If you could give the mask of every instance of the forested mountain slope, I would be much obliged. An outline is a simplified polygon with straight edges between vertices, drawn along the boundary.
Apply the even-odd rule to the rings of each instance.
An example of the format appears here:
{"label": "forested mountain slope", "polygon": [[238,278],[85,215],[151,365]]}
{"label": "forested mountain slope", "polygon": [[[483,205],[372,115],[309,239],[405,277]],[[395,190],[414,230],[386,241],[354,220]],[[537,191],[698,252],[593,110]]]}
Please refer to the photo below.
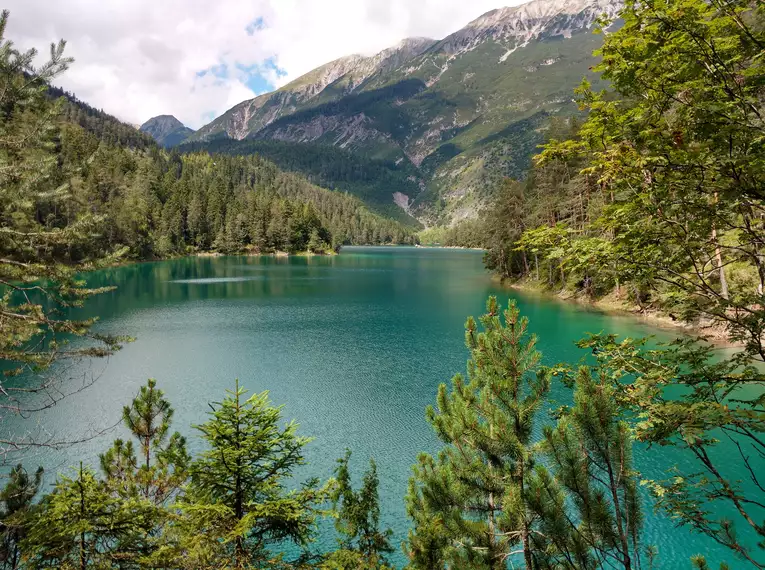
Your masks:
{"label": "forested mountain slope", "polygon": [[[474,216],[502,177],[521,177],[527,169],[550,116],[576,114],[571,92],[596,62],[591,53],[601,45],[601,37],[591,33],[598,15],[617,16],[621,3],[617,0],[535,0],[521,6],[491,11],[439,42],[415,37],[372,57],[349,56],[322,66],[278,90],[241,103],[196,132],[188,141],[212,141],[219,138],[237,140],[252,139],[339,147],[391,171],[401,170],[407,183],[382,187],[373,198],[366,187],[352,185],[349,189],[371,204],[397,204],[428,222],[446,222]],[[241,153],[253,151],[253,146],[241,146]],[[336,185],[341,181],[325,179],[327,184]]]}
{"label": "forested mountain slope", "polygon": [[135,259],[146,259],[198,251],[240,252],[246,249],[253,251],[325,251],[347,244],[413,243],[413,229],[369,211],[358,198],[315,186],[301,176],[282,172],[274,163],[259,157],[238,157],[191,153],[182,155],[162,150],[151,136],[79,100],[72,94],[50,86],[47,93],[59,105],[57,159],[60,167],[50,181],[59,184],[69,183],[72,198],[66,207],[40,207],[40,215],[47,215],[50,223],[71,223],[85,215],[94,216],[97,221],[87,245],[71,249],[70,256],[86,258],[101,252],[125,249],[123,255]]}
{"label": "forested mountain slope", "polygon": [[135,149],[144,149],[156,146],[153,138],[147,134],[141,132],[134,127],[99,109],[94,108],[87,103],[80,100],[73,94],[54,86],[48,86],[47,91],[48,96],[53,99],[61,99],[61,117],[67,122],[78,125],[105,143],[112,145],[119,145]]}
{"label": "forested mountain slope", "polygon": [[[419,222],[409,214],[406,196],[419,192],[416,169],[399,167],[392,161],[375,160],[339,147],[310,143],[300,143],[255,139],[239,141],[228,139],[216,139],[209,142],[185,144],[181,150],[185,152],[203,151],[233,155],[249,155],[256,154],[273,162],[283,170],[299,173],[306,177],[309,181],[325,188],[347,192],[359,198],[372,210],[384,216],[395,219],[408,226],[419,227]],[[390,189],[395,189],[394,201],[389,199]]]}

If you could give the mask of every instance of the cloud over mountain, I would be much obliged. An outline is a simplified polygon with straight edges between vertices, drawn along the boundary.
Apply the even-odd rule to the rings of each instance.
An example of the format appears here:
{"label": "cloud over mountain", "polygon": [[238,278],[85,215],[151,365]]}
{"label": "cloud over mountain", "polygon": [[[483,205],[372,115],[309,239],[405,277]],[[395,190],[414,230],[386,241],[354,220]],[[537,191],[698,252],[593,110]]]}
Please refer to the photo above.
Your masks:
{"label": "cloud over mountain", "polygon": [[68,53],[78,61],[58,83],[81,98],[128,121],[138,124],[153,116],[170,112],[190,127],[199,127],[235,104],[279,86],[328,61],[350,53],[372,54],[410,36],[442,37],[482,13],[503,4],[519,4],[518,0],[475,0],[467,4],[461,0],[389,0],[222,0],[212,3],[202,0],[58,0],[8,0],[5,6],[11,10],[10,36],[20,48],[45,47],[49,42],[63,37],[69,42]]}

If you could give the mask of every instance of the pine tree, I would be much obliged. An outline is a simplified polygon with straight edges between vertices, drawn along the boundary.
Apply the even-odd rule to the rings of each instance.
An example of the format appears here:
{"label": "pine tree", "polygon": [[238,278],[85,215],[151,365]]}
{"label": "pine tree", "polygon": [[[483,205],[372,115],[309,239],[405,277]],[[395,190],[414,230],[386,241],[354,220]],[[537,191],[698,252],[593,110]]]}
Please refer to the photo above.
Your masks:
{"label": "pine tree", "polygon": [[605,374],[594,375],[588,367],[582,367],[577,374],[573,407],[564,414],[555,427],[545,426],[543,448],[547,463],[537,466],[531,482],[527,502],[540,520],[540,533],[532,536],[534,568],[553,570],[559,568],[598,569],[607,564],[609,568],[632,570],[640,567],[640,534],[642,523],[642,512],[637,487],[637,476],[632,466],[632,434],[628,423],[619,419],[620,411],[615,388]]}
{"label": "pine tree", "polygon": [[302,449],[311,440],[297,435],[297,426],[293,421],[280,428],[281,408],[271,406],[266,392],[244,399],[245,390],[240,388],[237,380],[235,391],[228,391],[224,401],[211,405],[210,420],[197,427],[208,447],[191,464],[191,481],[181,502],[183,538],[183,567],[195,568],[202,567],[254,568],[276,563],[268,547],[272,545],[291,543],[304,548],[311,538],[315,515],[315,504],[326,498],[326,491],[317,488],[317,481],[309,481],[298,490],[287,491],[285,485],[295,468],[303,463]]}
{"label": "pine tree", "polygon": [[174,412],[163,391],[156,386],[156,380],[149,379],[129,406],[123,408],[123,422],[125,426],[138,441],[140,448],[140,461],[136,456],[132,442],[117,439],[110,450],[100,456],[101,467],[108,480],[119,484],[129,493],[132,488],[139,489],[143,497],[159,506],[174,495],[186,480],[189,457],[186,448],[186,440],[177,432],[170,434],[171,421]]}
{"label": "pine tree", "polygon": [[[414,568],[440,568],[443,563],[454,567],[497,570],[504,569],[514,545],[519,545],[528,568],[532,568],[531,537],[535,520],[525,504],[526,487],[534,462],[532,435],[535,416],[549,390],[549,373],[538,366],[540,355],[535,348],[536,338],[527,334],[527,320],[520,317],[517,307],[512,303],[501,318],[496,298],[490,297],[487,303],[487,312],[480,320],[484,330],[479,333],[472,317],[466,322],[466,343],[471,352],[467,381],[459,374],[453,378],[451,391],[442,383],[438,393],[438,409],[428,408],[427,417],[446,446],[436,459],[424,453],[420,456],[408,498],[411,512],[415,507],[424,513],[415,519],[409,542],[410,559]],[[417,524],[429,519],[436,521],[439,527],[434,536],[431,524]],[[441,552],[428,552],[427,547],[437,548]]]}
{"label": "pine tree", "polygon": [[354,569],[375,570],[383,570],[387,568],[386,554],[393,552],[390,540],[392,529],[380,530],[380,510],[378,490],[379,482],[376,463],[371,459],[369,469],[364,475],[361,488],[357,491],[353,489],[349,467],[351,453],[349,449],[343,458],[339,459],[335,473],[337,484],[332,493],[333,508],[336,513],[335,528],[342,537],[337,540],[341,549],[331,554],[322,567],[334,570]]}

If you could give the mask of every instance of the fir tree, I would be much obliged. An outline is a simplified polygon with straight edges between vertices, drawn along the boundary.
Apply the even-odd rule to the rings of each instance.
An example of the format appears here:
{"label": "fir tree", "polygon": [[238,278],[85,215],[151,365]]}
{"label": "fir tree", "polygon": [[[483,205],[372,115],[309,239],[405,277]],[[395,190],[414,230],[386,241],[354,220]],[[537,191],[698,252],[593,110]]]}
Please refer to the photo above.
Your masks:
{"label": "fir tree", "polygon": [[239,387],[238,380],[235,388],[222,402],[211,405],[210,420],[197,427],[208,447],[191,464],[191,481],[181,502],[183,538],[183,567],[197,568],[201,567],[257,568],[277,564],[278,557],[269,552],[269,546],[290,543],[304,548],[311,539],[315,515],[315,504],[326,498],[326,491],[317,488],[317,481],[309,481],[298,490],[286,490],[286,481],[303,461],[302,449],[311,440],[297,435],[297,426],[293,421],[280,428],[281,408],[271,406],[266,392],[244,399],[245,390]]}

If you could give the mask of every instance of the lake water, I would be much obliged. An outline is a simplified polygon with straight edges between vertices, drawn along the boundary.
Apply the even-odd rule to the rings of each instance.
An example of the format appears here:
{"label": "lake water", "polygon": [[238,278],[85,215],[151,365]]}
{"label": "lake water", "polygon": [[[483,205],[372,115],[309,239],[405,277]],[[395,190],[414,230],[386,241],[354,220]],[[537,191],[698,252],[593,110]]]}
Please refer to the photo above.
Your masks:
{"label": "lake water", "polygon": [[[436,451],[439,445],[423,414],[426,405],[433,403],[438,385],[465,369],[464,324],[467,315],[481,315],[487,296],[495,293],[505,306],[509,297],[516,298],[536,335],[546,363],[577,361],[585,355],[572,344],[588,332],[609,331],[636,337],[657,333],[628,318],[610,316],[501,289],[482,268],[481,252],[452,249],[382,248],[346,248],[336,257],[202,257],[134,265],[97,272],[88,278],[93,285],[116,285],[118,290],[92,299],[80,314],[100,315],[99,331],[132,335],[138,339],[110,359],[68,372],[76,383],[80,373],[98,374],[98,381],[83,393],[63,401],[34,422],[60,437],[75,437],[116,423],[121,410],[148,377],[155,377],[176,409],[174,427],[188,436],[193,449],[200,443],[190,424],[204,422],[208,402],[220,400],[236,378],[250,391],[269,390],[273,402],[284,405],[284,417],[297,419],[301,434],[315,437],[305,452],[309,463],[299,475],[328,478],[346,447],[353,451],[352,469],[359,474],[372,456],[378,463],[384,524],[394,529],[397,549],[408,529],[403,500],[412,463],[420,451]],[[714,563],[731,558],[727,551],[652,514],[647,505],[645,543],[658,546],[662,569],[689,568],[688,557],[702,552]],[[118,428],[107,435],[60,452],[41,452],[27,462],[48,467],[47,483],[53,482],[52,472],[96,458],[122,430]],[[688,459],[664,448],[653,453],[638,447],[635,462],[645,475],[659,477],[664,469]],[[553,395],[565,401],[568,392],[558,385]],[[12,429],[38,429],[33,424],[16,422]],[[401,565],[402,554],[392,557]],[[325,534],[323,544],[333,540]]]}

